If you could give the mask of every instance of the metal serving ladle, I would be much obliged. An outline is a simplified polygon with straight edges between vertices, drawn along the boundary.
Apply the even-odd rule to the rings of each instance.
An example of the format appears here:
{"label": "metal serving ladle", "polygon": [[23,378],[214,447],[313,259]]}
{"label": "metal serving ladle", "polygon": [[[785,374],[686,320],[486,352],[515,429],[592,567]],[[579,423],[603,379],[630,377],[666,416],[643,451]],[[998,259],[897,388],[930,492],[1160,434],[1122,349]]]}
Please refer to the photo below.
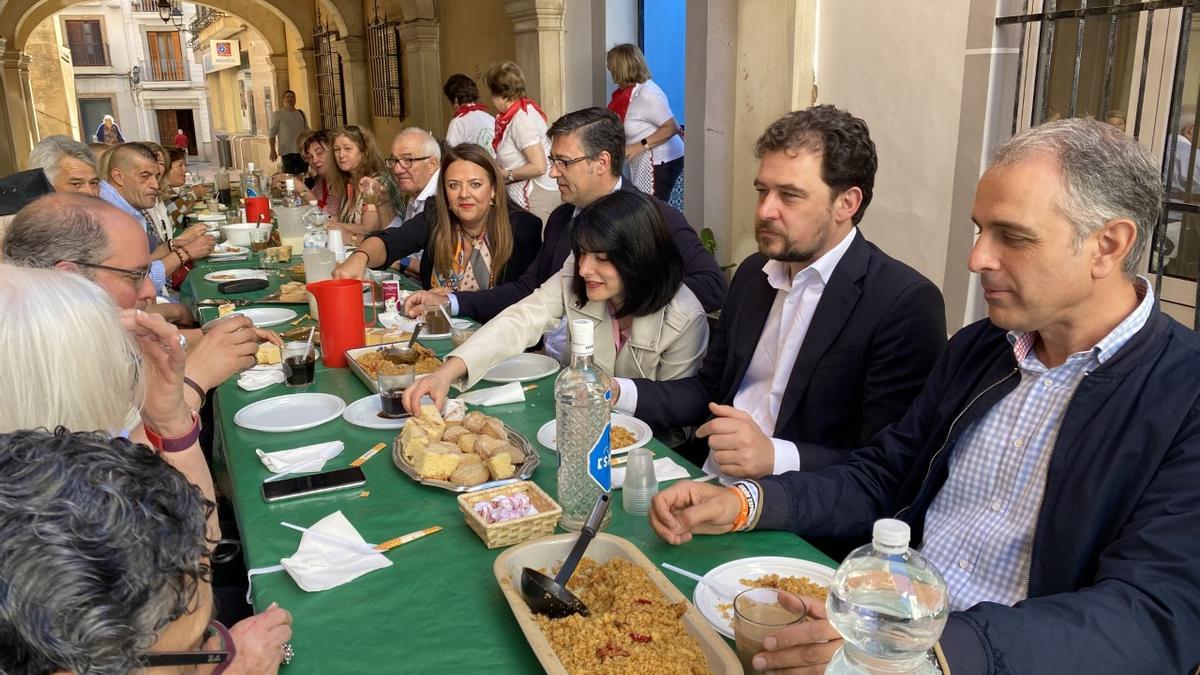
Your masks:
{"label": "metal serving ladle", "polygon": [[589,610],[580,599],[566,588],[568,582],[592,539],[609,506],[610,493],[605,492],[599,496],[575,544],[554,578],[528,567],[523,568],[520,587],[521,593],[532,612],[554,618],[560,618],[574,614],[589,615]]}

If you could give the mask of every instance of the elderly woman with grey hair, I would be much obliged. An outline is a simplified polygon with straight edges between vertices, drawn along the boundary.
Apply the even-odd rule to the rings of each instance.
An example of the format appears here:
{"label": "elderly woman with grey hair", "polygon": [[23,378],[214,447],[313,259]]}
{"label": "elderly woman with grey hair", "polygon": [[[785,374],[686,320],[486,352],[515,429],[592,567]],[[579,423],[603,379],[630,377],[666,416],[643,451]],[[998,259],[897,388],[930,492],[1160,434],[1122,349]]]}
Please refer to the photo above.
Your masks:
{"label": "elderly woman with grey hair", "polygon": [[28,430],[0,434],[0,575],[0,673],[127,673],[150,668],[218,663],[213,673],[276,674],[291,634],[291,614],[277,607],[227,629],[213,618],[211,572],[204,516],[214,508],[195,486],[147,447],[101,433],[72,432],[60,427],[56,431]]}
{"label": "elderly woman with grey hair", "polygon": [[95,156],[88,146],[64,135],[54,135],[42,139],[32,150],[28,159],[29,168],[41,168],[56,192],[77,192],[98,197],[100,180]]}

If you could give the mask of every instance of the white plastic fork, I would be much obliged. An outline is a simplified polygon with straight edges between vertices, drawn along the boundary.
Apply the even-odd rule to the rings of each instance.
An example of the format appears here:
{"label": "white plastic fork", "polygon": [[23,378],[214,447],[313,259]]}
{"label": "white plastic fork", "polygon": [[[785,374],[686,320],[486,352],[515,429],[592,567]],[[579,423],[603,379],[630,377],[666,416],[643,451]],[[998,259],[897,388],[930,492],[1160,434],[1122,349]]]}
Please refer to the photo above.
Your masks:
{"label": "white plastic fork", "polygon": [[663,568],[691,579],[702,585],[707,586],[719,595],[730,600],[734,599],[740,591],[720,583],[707,580],[701,576],[694,573],[671,564],[664,562],[660,564]]}

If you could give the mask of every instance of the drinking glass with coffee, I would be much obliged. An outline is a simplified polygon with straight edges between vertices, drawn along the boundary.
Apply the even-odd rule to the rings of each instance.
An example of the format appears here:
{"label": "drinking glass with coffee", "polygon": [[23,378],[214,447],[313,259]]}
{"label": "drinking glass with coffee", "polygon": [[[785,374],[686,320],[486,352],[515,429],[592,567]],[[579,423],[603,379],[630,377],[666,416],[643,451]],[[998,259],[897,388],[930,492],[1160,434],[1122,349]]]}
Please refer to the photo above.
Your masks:
{"label": "drinking glass with coffee", "polygon": [[734,619],[733,623],[737,653],[747,675],[757,675],[761,672],[752,667],[753,657],[764,650],[763,643],[764,638],[786,626],[806,620],[804,614],[797,614],[783,607],[778,598],[780,591],[770,588],[751,588],[738,594],[734,601]]}
{"label": "drinking glass with coffee", "polygon": [[316,350],[308,345],[307,341],[291,341],[285,343],[282,351],[285,382],[289,388],[298,389],[305,389],[313,383],[315,376]]}
{"label": "drinking glass with coffee", "polygon": [[395,372],[386,373],[380,372],[377,377],[377,381],[381,404],[380,417],[394,419],[403,416],[406,412],[403,405],[403,397],[405,389],[415,381],[415,371],[413,366],[398,366]]}

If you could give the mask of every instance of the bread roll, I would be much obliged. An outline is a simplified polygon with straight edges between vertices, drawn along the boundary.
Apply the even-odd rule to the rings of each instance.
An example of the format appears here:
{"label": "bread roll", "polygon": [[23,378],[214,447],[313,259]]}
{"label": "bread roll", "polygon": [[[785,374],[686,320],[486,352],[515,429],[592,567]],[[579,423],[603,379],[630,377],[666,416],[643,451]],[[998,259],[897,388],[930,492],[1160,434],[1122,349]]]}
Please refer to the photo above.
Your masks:
{"label": "bread roll", "polygon": [[463,425],[470,431],[474,433],[481,433],[488,416],[478,411],[473,411],[466,414],[463,419]]}
{"label": "bread roll", "polygon": [[494,455],[509,444],[507,442],[488,436],[481,435],[476,438],[474,446],[474,452],[482,458],[486,460]]}
{"label": "bread roll", "polygon": [[445,441],[456,443],[462,435],[470,433],[465,427],[457,424],[447,426],[443,434],[442,439]]}
{"label": "bread roll", "polygon": [[[450,476],[449,481],[458,485],[469,486],[473,486],[481,484],[487,481],[490,475],[489,470],[479,463],[461,463]],[[475,457],[472,455],[464,455],[464,457]]]}

